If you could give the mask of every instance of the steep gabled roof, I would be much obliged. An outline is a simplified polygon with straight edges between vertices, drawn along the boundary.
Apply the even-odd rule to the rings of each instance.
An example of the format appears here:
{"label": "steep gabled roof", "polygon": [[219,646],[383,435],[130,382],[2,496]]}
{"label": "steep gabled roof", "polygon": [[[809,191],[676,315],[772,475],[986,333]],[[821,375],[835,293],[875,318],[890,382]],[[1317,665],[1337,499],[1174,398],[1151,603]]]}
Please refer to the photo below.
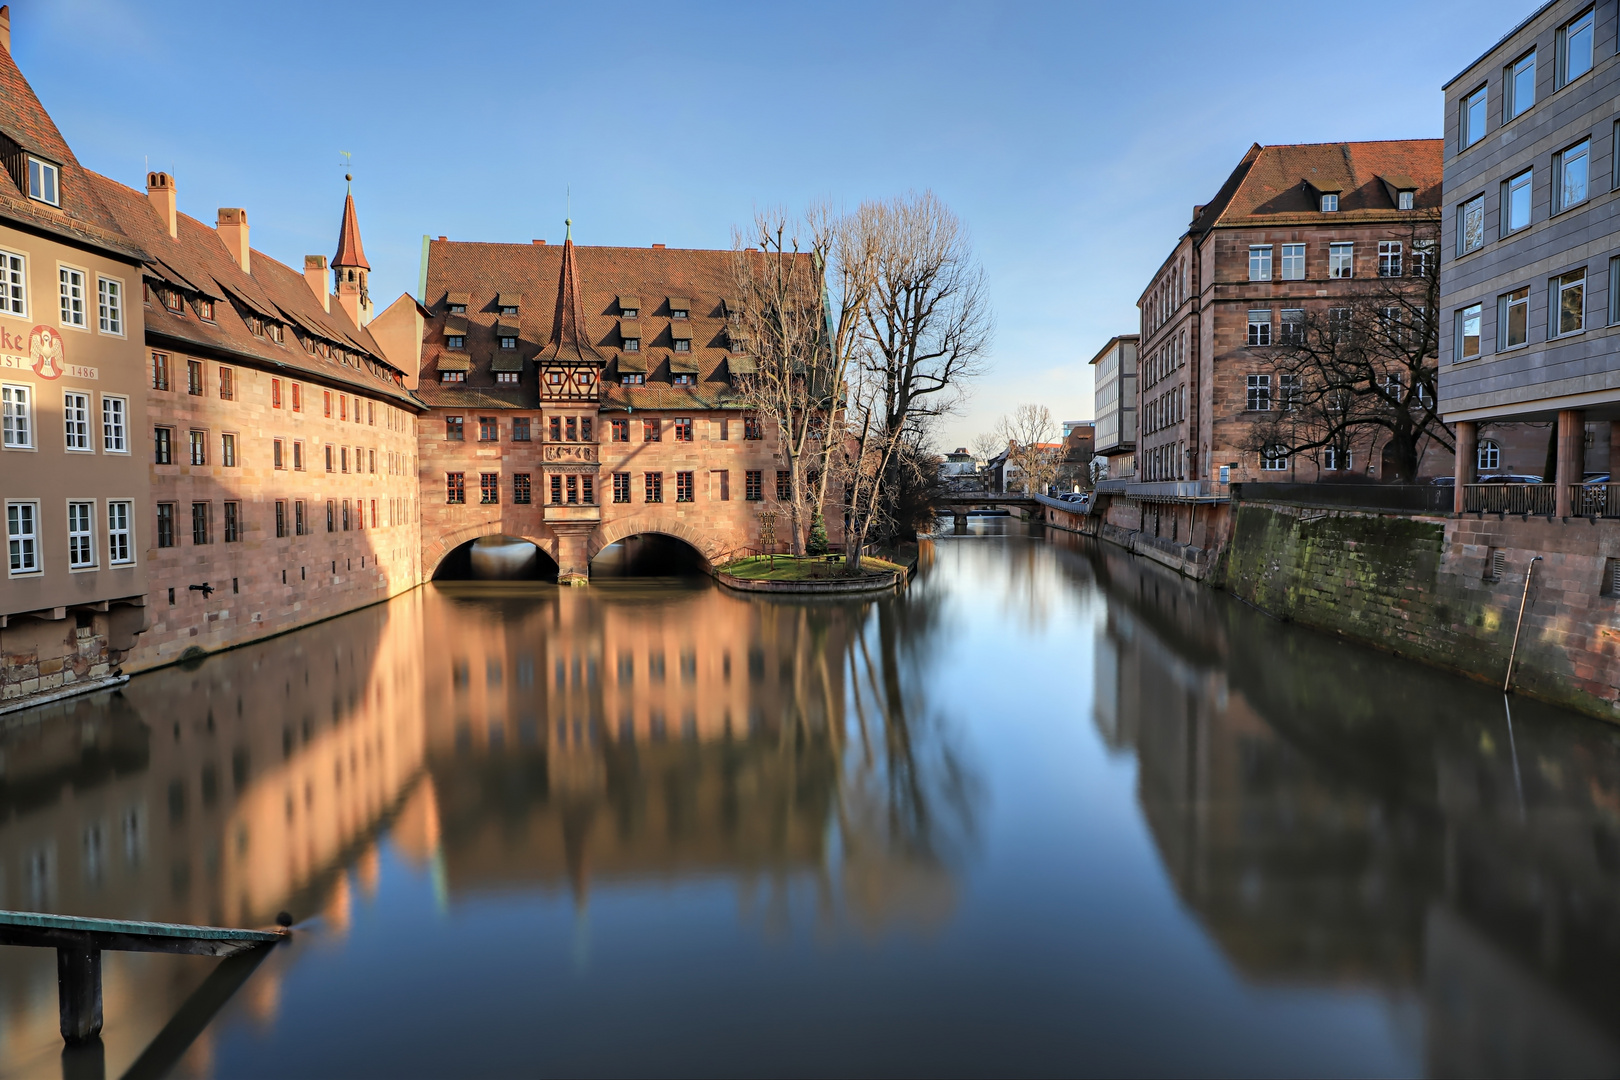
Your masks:
{"label": "steep gabled roof", "polygon": [[563,246],[556,300],[550,339],[547,345],[536,359],[576,363],[605,363],[606,359],[590,343],[585,314],[581,299],[574,247],[571,237],[571,229]]}
{"label": "steep gabled roof", "polygon": [[371,269],[364,255],[356,213],[351,192],[347,192],[341,222],[337,250],[331,262],[332,268],[349,267]]}

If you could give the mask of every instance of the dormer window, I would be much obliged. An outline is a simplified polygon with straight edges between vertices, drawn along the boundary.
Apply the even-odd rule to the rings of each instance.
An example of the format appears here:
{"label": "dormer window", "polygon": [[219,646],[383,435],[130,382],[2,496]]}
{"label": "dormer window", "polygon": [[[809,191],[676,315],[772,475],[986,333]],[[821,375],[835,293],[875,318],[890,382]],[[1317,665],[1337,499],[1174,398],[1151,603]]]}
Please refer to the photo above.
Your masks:
{"label": "dormer window", "polygon": [[1324,193],[1320,199],[1320,208],[1322,212],[1336,212],[1338,209],[1338,193]]}
{"label": "dormer window", "polygon": [[453,350],[459,350],[465,348],[465,337],[462,335],[447,335],[446,340],[446,347]]}
{"label": "dormer window", "polygon": [[55,206],[60,206],[59,177],[59,167],[36,157],[29,156],[28,161],[28,193],[30,198]]}
{"label": "dormer window", "polygon": [[498,314],[503,315],[518,315],[522,300],[522,293],[503,292],[498,294],[496,303]]}
{"label": "dormer window", "polygon": [[620,319],[634,319],[638,317],[641,304],[639,296],[621,294],[616,298],[620,309]]}
{"label": "dormer window", "polygon": [[468,306],[464,304],[451,304],[448,310],[450,314],[465,314]]}
{"label": "dormer window", "polygon": [[203,298],[199,298],[196,303],[196,311],[199,318],[209,321],[214,321],[214,304],[211,299]]}
{"label": "dormer window", "polygon": [[644,374],[638,373],[626,373],[621,375],[621,385],[630,386],[636,386],[643,385],[645,380]]}
{"label": "dormer window", "polygon": [[1410,210],[1414,208],[1414,201],[1415,193],[1412,191],[1402,191],[1398,193],[1397,202],[1397,208],[1400,210]]}
{"label": "dormer window", "polygon": [[676,352],[690,352],[690,339],[682,338],[678,338],[673,341],[673,350]]}
{"label": "dormer window", "polygon": [[497,372],[495,381],[499,384],[517,384],[520,380],[520,374],[515,372]]}
{"label": "dormer window", "polygon": [[175,314],[184,314],[184,299],[178,291],[166,288],[163,292],[163,301],[166,309]]}
{"label": "dormer window", "polygon": [[499,338],[499,348],[503,350],[515,350],[517,347],[517,338],[512,336],[504,336]]}
{"label": "dormer window", "polygon": [[518,307],[514,305],[503,305],[498,308],[498,314],[503,315],[514,315],[518,314]]}
{"label": "dormer window", "polygon": [[450,292],[446,297],[447,313],[453,315],[465,315],[471,300],[470,293]]}
{"label": "dormer window", "polygon": [[684,374],[676,374],[672,376],[672,381],[673,385],[682,386],[690,386],[695,384],[695,375],[682,373]]}
{"label": "dormer window", "polygon": [[628,338],[623,341],[622,346],[624,352],[639,352],[640,346],[640,340],[636,338]]}
{"label": "dormer window", "polygon": [[466,372],[462,371],[443,371],[441,374],[441,383],[451,383],[464,382],[466,377]]}
{"label": "dormer window", "polygon": [[620,317],[626,319],[634,319],[638,317],[639,309],[633,308],[621,310]]}
{"label": "dormer window", "polygon": [[671,319],[685,319],[689,317],[689,310],[685,308],[671,308]]}

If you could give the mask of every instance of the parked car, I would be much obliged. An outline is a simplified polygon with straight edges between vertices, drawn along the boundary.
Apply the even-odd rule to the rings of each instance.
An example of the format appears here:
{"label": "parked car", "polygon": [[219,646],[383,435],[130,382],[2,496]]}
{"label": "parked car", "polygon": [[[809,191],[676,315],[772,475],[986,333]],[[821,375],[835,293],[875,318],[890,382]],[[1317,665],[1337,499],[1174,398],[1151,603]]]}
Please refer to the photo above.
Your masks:
{"label": "parked car", "polygon": [[1434,486],[1440,486],[1455,487],[1455,476],[1441,476],[1431,479],[1430,484]]}
{"label": "parked car", "polygon": [[1523,474],[1499,474],[1479,478],[1478,483],[1497,484],[1539,484],[1543,482],[1542,477]]}
{"label": "parked car", "polygon": [[1592,474],[1586,474],[1583,478],[1583,483],[1589,485],[1606,484],[1611,483],[1611,473],[1594,473]]}

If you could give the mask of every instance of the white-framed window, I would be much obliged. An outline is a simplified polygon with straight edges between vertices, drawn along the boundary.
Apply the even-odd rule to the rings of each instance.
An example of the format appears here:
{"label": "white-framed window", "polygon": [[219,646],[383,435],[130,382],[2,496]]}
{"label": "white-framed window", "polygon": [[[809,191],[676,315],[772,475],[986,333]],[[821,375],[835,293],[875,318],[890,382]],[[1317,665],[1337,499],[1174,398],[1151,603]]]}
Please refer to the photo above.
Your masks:
{"label": "white-framed window", "polygon": [[1590,164],[1590,139],[1586,139],[1567,148],[1554,156],[1553,162],[1554,192],[1554,213],[1566,210],[1585,201],[1588,197]]}
{"label": "white-framed window", "polygon": [[128,400],[122,396],[102,395],[102,408],[103,450],[109,453],[129,453],[128,432]]}
{"label": "white-framed window", "polygon": [[1280,344],[1287,345],[1302,345],[1305,340],[1305,314],[1304,309],[1286,309],[1281,309],[1280,336]]}
{"label": "white-framed window", "polygon": [[9,572],[12,576],[39,573],[42,569],[38,547],[38,503],[34,501],[7,501],[6,506],[6,516],[9,564]]}
{"label": "white-framed window", "polygon": [[1535,104],[1536,52],[1533,50],[1508,67],[1504,84],[1504,122],[1519,116]]}
{"label": "white-framed window", "polygon": [[1247,378],[1247,393],[1246,408],[1250,411],[1269,411],[1271,406],[1271,389],[1270,376],[1266,374],[1249,374]]}
{"label": "white-framed window", "polygon": [[124,335],[123,294],[123,284],[120,280],[98,276],[98,323],[100,332],[120,336]]}
{"label": "white-framed window", "polygon": [[1250,245],[1249,250],[1249,281],[1270,281],[1272,277],[1272,245]]}
{"label": "white-framed window", "polygon": [[1559,57],[1558,74],[1558,84],[1560,88],[1591,70],[1594,56],[1594,11],[1590,8],[1557,31],[1557,45]]}
{"label": "white-framed window", "polygon": [[23,254],[0,250],[0,313],[21,318],[27,318],[26,259]]}
{"label": "white-framed window", "polygon": [[1498,304],[1499,312],[1498,351],[1514,348],[1525,344],[1528,339],[1528,311],[1529,287],[1523,287],[1499,297]]}
{"label": "white-framed window", "polygon": [[1459,115],[1459,149],[1464,149],[1476,143],[1485,136],[1486,128],[1486,113],[1488,98],[1487,87],[1482,86],[1462,100]]}
{"label": "white-framed window", "polygon": [[1529,226],[1532,219],[1532,204],[1533,170],[1528,169],[1503,182],[1501,201],[1501,235],[1505,236]]}
{"label": "white-framed window", "polygon": [[1484,242],[1485,202],[1483,193],[1470,199],[1460,205],[1458,213],[1458,227],[1457,240],[1458,254],[1462,255],[1482,248]]}
{"label": "white-framed window", "polygon": [[1432,240],[1419,240],[1414,242],[1409,262],[1409,276],[1421,278],[1427,277],[1437,266],[1435,261],[1436,241]]}
{"label": "white-framed window", "polygon": [[503,336],[499,338],[499,347],[503,350],[512,350],[517,348],[517,338],[514,336]]}
{"label": "white-framed window", "polygon": [[59,264],[60,314],[61,325],[66,327],[87,328],[86,294],[86,275],[83,270]]}
{"label": "white-framed window", "polygon": [[1476,303],[1457,310],[1455,318],[1455,327],[1454,360],[1458,363],[1479,356],[1482,304]]}
{"label": "white-framed window", "polygon": [[1552,337],[1581,332],[1584,328],[1584,294],[1586,273],[1584,267],[1552,279],[1550,283],[1550,306],[1548,336]]}
{"label": "white-framed window", "polygon": [[1402,277],[1403,263],[1403,244],[1399,241],[1380,241],[1378,249],[1379,261],[1379,277]]}
{"label": "white-framed window", "polygon": [[446,348],[453,350],[460,350],[464,348],[465,344],[465,335],[446,335]]}
{"label": "white-framed window", "polygon": [[90,396],[86,393],[66,391],[63,396],[65,446],[68,451],[91,451],[92,447],[89,434]]}
{"label": "white-framed window", "polygon": [[133,534],[133,502],[126,500],[109,500],[107,507],[108,525],[109,565],[126,565],[135,562]]}
{"label": "white-framed window", "polygon": [[60,205],[60,194],[59,185],[60,173],[58,165],[30,156],[28,160],[29,184],[28,197],[55,206]]}
{"label": "white-framed window", "polygon": [[1306,244],[1282,244],[1281,249],[1281,280],[1303,280],[1306,275]]}
{"label": "white-framed window", "polygon": [[1281,411],[1294,411],[1298,409],[1302,401],[1302,376],[1297,374],[1285,373],[1279,375],[1278,384],[1279,407]]}
{"label": "white-framed window", "polygon": [[1354,244],[1350,242],[1337,242],[1329,244],[1329,278],[1352,278],[1354,271]]}
{"label": "white-framed window", "polygon": [[1492,472],[1501,468],[1501,449],[1499,444],[1493,440],[1486,439],[1479,442],[1476,455],[1476,467],[1479,472]]}
{"label": "white-framed window", "polygon": [[190,465],[199,466],[207,464],[207,432],[199,430],[190,430],[188,444],[189,452],[188,459]]}
{"label": "white-framed window", "polygon": [[72,500],[67,503],[68,519],[69,567],[76,570],[96,567],[96,548],[94,532],[94,502]]}
{"label": "white-framed window", "polygon": [[33,448],[33,395],[31,386],[7,384],[0,386],[0,444],[7,448]]}
{"label": "white-framed window", "polygon": [[1415,204],[1415,192],[1409,190],[1397,191],[1397,209],[1405,211],[1413,209]]}
{"label": "white-framed window", "polygon": [[1324,447],[1323,456],[1323,469],[1330,471],[1346,471],[1353,468],[1352,453],[1349,448],[1333,446]]}
{"label": "white-framed window", "polygon": [[1337,193],[1327,193],[1320,196],[1320,208],[1322,212],[1337,212],[1339,197]]}
{"label": "white-framed window", "polygon": [[1263,450],[1261,456],[1261,471],[1286,471],[1289,467],[1289,453],[1286,447],[1274,445]]}
{"label": "white-framed window", "polygon": [[498,372],[496,375],[496,380],[498,384],[516,384],[520,382],[520,377],[519,373],[513,372]]}
{"label": "white-framed window", "polygon": [[1269,346],[1272,342],[1272,333],[1271,310],[1267,309],[1250,309],[1248,313],[1247,336],[1247,346]]}

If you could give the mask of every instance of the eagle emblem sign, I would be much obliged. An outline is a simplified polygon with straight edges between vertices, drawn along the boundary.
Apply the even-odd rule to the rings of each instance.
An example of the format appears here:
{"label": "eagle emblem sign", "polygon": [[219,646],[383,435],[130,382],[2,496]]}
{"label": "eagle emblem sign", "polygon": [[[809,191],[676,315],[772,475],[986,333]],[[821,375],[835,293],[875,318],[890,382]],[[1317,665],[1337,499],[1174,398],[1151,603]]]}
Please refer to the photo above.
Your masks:
{"label": "eagle emblem sign", "polygon": [[63,342],[59,334],[49,326],[37,325],[32,328],[29,339],[29,354],[33,362],[32,369],[37,376],[46,380],[55,380],[63,374],[62,362],[64,351]]}

